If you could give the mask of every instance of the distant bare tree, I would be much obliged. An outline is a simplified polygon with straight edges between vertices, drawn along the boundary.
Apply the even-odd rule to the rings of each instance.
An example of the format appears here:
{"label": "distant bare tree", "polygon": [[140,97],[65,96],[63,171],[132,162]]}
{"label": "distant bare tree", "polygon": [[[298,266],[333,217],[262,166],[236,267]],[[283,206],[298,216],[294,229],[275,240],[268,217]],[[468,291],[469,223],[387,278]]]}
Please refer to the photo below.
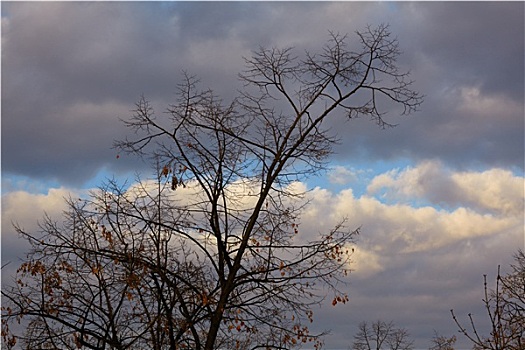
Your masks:
{"label": "distant bare tree", "polygon": [[431,342],[432,344],[429,350],[454,350],[454,344],[455,344],[457,340],[456,336],[448,337],[441,335],[436,332]]}
{"label": "distant bare tree", "polygon": [[411,339],[407,330],[403,328],[396,328],[392,322],[386,322],[379,320],[370,324],[363,322],[359,324],[359,331],[354,337],[354,341],[352,347],[353,350],[378,350],[382,349],[395,350],[409,350],[413,349],[413,340]]}
{"label": "distant bare tree", "polygon": [[484,297],[483,301],[490,323],[490,329],[487,335],[481,334],[474,321],[472,314],[468,314],[470,326],[470,332],[458,319],[452,309],[451,312],[453,319],[459,328],[460,333],[466,336],[472,343],[475,350],[521,350],[525,349],[525,255],[520,249],[515,256],[515,263],[512,267],[512,272],[501,277],[499,265],[496,280],[496,285],[494,290],[490,290],[487,284],[487,276],[484,274]]}
{"label": "distant bare tree", "polygon": [[[179,88],[177,99],[159,116],[145,97],[138,101],[134,115],[124,123],[136,133],[131,138],[115,143],[120,151],[138,155],[153,162],[156,173],[153,179],[140,180],[132,186],[108,182],[86,200],[68,200],[69,207],[61,224],[46,217],[38,235],[17,227],[18,232],[33,245],[27,259],[19,269],[15,286],[2,290],[4,305],[2,317],[5,345],[14,346],[17,341],[27,348],[94,349],[287,349],[309,341],[320,347],[322,334],[311,334],[307,326],[313,319],[312,307],[329,295],[334,304],[347,302],[347,297],[342,288],[351,253],[348,247],[358,233],[358,229],[347,229],[344,219],[309,240],[301,235],[300,214],[306,204],[296,182],[323,170],[336,138],[326,127],[326,118],[343,113],[349,118],[368,116],[382,127],[389,125],[383,118],[382,101],[400,105],[404,114],[414,111],[421,102],[421,96],[412,90],[406,72],[399,71],[396,63],[399,53],[398,44],[384,25],[357,33],[359,48],[353,52],[347,45],[347,37],[334,34],[318,54],[306,52],[300,60],[291,49],[262,48],[246,60],[246,69],[241,75],[246,87],[233,102],[224,104],[211,90],[200,90],[197,79],[186,74]],[[19,321],[27,325],[26,332],[16,338],[8,326]],[[405,340],[403,333],[393,332],[387,339],[392,344]]]}

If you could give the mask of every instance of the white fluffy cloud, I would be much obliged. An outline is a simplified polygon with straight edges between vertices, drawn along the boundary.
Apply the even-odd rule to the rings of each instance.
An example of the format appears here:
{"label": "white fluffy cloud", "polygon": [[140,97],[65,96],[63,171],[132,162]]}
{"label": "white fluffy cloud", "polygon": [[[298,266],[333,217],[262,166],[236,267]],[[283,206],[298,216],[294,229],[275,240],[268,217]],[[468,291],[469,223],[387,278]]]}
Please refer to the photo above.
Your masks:
{"label": "white fluffy cloud", "polygon": [[[461,245],[468,249],[483,249],[490,252],[499,239],[508,242],[507,256],[523,245],[523,177],[514,175],[509,171],[496,168],[481,172],[455,172],[434,161],[427,161],[415,166],[400,170],[394,170],[378,175],[370,181],[367,194],[357,198],[350,188],[336,193],[317,187],[308,194],[311,204],[304,213],[302,225],[309,228],[312,235],[325,230],[346,217],[349,227],[362,227],[362,236],[358,239],[354,267],[354,278],[369,278],[386,270],[403,256],[426,254],[429,258],[443,253],[447,258],[460,259],[449,255]],[[443,259],[441,263],[444,267],[447,262]],[[473,259],[481,257],[484,253]]]}
{"label": "white fluffy cloud", "polygon": [[347,185],[356,182],[368,172],[367,170],[356,169],[352,167],[350,168],[343,166],[338,165],[333,167],[328,174],[328,180],[331,184],[342,185]]}
{"label": "white fluffy cloud", "polygon": [[60,219],[61,213],[67,208],[65,199],[74,196],[85,195],[85,191],[81,191],[64,188],[51,188],[47,193],[41,194],[30,193],[25,191],[15,191],[2,195],[2,231],[9,231],[12,223],[16,224],[28,229],[35,229],[37,226],[37,221],[45,214],[56,219]]}
{"label": "white fluffy cloud", "polygon": [[394,200],[423,200],[435,205],[443,205],[447,207],[462,207],[471,208],[476,211],[489,213],[497,215],[516,215],[523,212],[524,195],[523,177],[514,175],[511,171],[497,168],[490,169],[482,172],[467,171],[454,173],[438,161],[426,161],[415,167],[409,167],[402,170],[396,169],[375,177],[368,186],[368,193],[373,195],[380,193],[384,198]]}
{"label": "white fluffy cloud", "polygon": [[[350,190],[343,191],[338,194],[333,194],[321,189],[316,189],[311,193],[312,203],[303,218],[303,225],[319,230],[334,224],[339,219],[347,217],[349,225],[362,226],[362,236],[358,242],[359,253],[357,257],[356,274],[360,274],[359,266],[363,266],[363,273],[368,276],[371,270],[382,271],[384,267],[378,265],[378,255],[382,255],[384,264],[388,264],[386,257],[401,254],[415,253],[435,250],[450,246],[464,240],[469,240],[507,233],[516,239],[523,226],[520,215],[506,216],[496,216],[477,212],[470,208],[461,207],[452,211],[438,210],[430,206],[417,208],[404,204],[385,204],[375,198],[364,196],[360,198],[355,198]],[[363,256],[366,264],[358,256]]]}
{"label": "white fluffy cloud", "polygon": [[506,215],[518,215],[523,213],[524,197],[524,182],[523,177],[515,176],[508,170],[498,169],[492,169],[481,173],[469,172],[465,172],[452,175],[452,181],[456,183],[458,187],[461,191],[461,195],[465,202],[469,203],[478,208],[487,210],[496,213],[500,213]]}

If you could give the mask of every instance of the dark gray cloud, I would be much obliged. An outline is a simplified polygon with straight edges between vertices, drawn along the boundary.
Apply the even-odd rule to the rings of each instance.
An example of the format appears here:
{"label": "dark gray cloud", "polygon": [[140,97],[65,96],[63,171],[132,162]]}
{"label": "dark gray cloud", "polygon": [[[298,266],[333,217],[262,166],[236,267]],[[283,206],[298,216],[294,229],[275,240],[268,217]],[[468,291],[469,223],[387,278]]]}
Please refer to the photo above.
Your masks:
{"label": "dark gray cloud", "polygon": [[[367,24],[390,23],[392,31],[399,39],[404,53],[399,62],[401,66],[411,70],[416,83],[414,87],[427,96],[420,113],[408,118],[391,118],[401,126],[384,132],[365,120],[346,123],[336,116],[331,124],[341,133],[342,144],[337,151],[342,161],[359,156],[387,160],[405,156],[417,159],[440,158],[456,166],[506,166],[523,167],[523,48],[524,38],[523,3],[346,3],[342,2],[272,3],[229,2],[109,3],[45,3],[6,3],[2,8],[2,123],[3,169],[5,173],[53,179],[81,185],[103,167],[116,171],[138,166],[132,162],[122,162],[116,167],[110,148],[113,139],[120,138],[127,132],[117,120],[129,116],[134,103],[142,93],[157,103],[155,107],[161,112],[175,92],[181,70],[185,69],[202,77],[203,83],[210,86],[227,99],[231,99],[239,85],[236,74],[243,69],[243,58],[260,45],[295,46],[298,50],[318,48],[327,37],[328,30],[351,33]],[[479,94],[468,103],[485,107],[485,114],[464,105],[469,92]]]}
{"label": "dark gray cloud", "polygon": [[[100,3],[14,3],[3,8],[3,61],[2,90],[3,128],[2,132],[3,168],[5,172],[37,177],[53,178],[72,183],[81,183],[96,174],[99,169],[114,160],[114,152],[110,149],[113,139],[122,135],[123,129],[117,118],[127,116],[135,101],[141,93],[160,94],[154,88],[168,95],[169,91],[165,69],[157,70],[160,61],[169,62],[157,49],[160,42],[155,36],[160,22],[148,20],[149,7],[139,4],[131,8],[123,3],[116,3],[106,6]],[[139,28],[148,28],[143,32]]]}
{"label": "dark gray cloud", "polygon": [[407,11],[417,17],[413,26],[418,28],[419,35],[412,43],[419,47],[419,51],[444,69],[450,72],[445,76],[449,83],[479,85],[484,93],[491,94],[510,94],[514,99],[522,101],[523,95],[523,75],[519,73],[523,71],[524,36],[523,3],[499,2],[475,3],[460,2],[451,5],[443,2],[412,5],[412,11]]}
{"label": "dark gray cloud", "polygon": [[352,123],[349,127],[356,136],[346,139],[341,149],[344,157],[344,150],[360,150],[362,156],[386,159],[398,157],[408,157],[418,159],[439,158],[458,168],[501,166],[523,168],[524,92],[524,24],[524,3],[470,2],[459,3],[439,2],[392,3],[394,14],[390,20],[392,32],[398,36],[403,53],[401,65],[410,70],[417,89],[427,96],[420,112],[407,118],[392,118],[399,126],[386,132],[377,130],[369,123]]}

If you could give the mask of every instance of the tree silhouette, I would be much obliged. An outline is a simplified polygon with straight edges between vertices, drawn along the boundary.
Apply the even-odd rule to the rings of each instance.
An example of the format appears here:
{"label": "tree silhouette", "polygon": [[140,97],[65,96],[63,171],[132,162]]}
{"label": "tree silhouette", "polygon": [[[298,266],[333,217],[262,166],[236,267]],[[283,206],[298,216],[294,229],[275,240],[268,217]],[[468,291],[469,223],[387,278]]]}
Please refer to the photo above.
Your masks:
{"label": "tree silhouette", "polygon": [[[18,226],[16,230],[32,244],[27,260],[19,269],[15,286],[1,291],[7,303],[2,310],[4,343],[14,347],[17,341],[27,348],[145,349],[221,349],[292,348],[305,341],[320,347],[322,334],[311,334],[307,326],[313,319],[312,307],[329,295],[334,305],[348,300],[341,283],[348,272],[351,253],[348,247],[360,230],[347,228],[344,220],[310,240],[301,235],[300,214],[305,205],[304,191],[297,182],[322,171],[337,139],[326,126],[327,117],[345,114],[349,119],[367,115],[381,127],[390,125],[383,119],[383,102],[401,105],[404,113],[413,112],[421,102],[421,96],[412,90],[406,72],[400,72],[396,64],[399,53],[397,40],[392,38],[386,25],[357,32],[358,50],[353,52],[347,45],[347,37],[332,33],[326,45],[317,53],[306,52],[300,59],[291,49],[262,48],[246,59],[246,68],[240,76],[246,86],[232,103],[224,103],[210,90],[200,90],[196,77],[185,74],[174,103],[161,115],[156,115],[151,104],[144,96],[137,102],[135,113],[125,124],[135,132],[115,145],[120,151],[139,155],[154,165],[155,177],[122,186],[110,180],[85,200],[68,199],[69,208],[60,224],[46,217],[39,233],[31,233]],[[18,321],[26,325],[26,331],[17,337],[10,332],[11,324]]]}
{"label": "tree silhouette", "polygon": [[431,341],[432,345],[429,349],[430,350],[454,350],[454,344],[455,344],[457,340],[456,336],[448,337],[447,337],[436,332],[435,333],[435,334]]}
{"label": "tree silhouette", "polygon": [[370,324],[366,322],[359,323],[359,331],[354,337],[354,341],[352,347],[353,350],[378,350],[382,349],[395,350],[409,350],[413,349],[413,340],[411,340],[407,330],[403,328],[398,328],[391,322],[387,322],[379,320]]}

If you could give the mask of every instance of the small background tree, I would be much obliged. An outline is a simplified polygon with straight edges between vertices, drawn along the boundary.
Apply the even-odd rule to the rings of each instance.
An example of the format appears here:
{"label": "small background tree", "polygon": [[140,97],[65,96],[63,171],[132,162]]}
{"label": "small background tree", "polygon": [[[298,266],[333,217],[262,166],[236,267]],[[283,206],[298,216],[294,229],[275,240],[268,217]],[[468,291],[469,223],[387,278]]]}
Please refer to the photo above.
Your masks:
{"label": "small background tree", "polygon": [[455,344],[457,340],[456,336],[448,337],[441,335],[436,332],[435,333],[435,334],[431,341],[431,346],[428,350],[454,350],[454,344]]}
{"label": "small background tree", "polygon": [[354,341],[352,347],[353,350],[378,350],[382,349],[397,350],[409,350],[413,349],[413,342],[407,330],[403,328],[397,328],[392,321],[388,322],[379,320],[370,324],[366,322],[361,322],[359,325],[359,329],[354,337]]}

